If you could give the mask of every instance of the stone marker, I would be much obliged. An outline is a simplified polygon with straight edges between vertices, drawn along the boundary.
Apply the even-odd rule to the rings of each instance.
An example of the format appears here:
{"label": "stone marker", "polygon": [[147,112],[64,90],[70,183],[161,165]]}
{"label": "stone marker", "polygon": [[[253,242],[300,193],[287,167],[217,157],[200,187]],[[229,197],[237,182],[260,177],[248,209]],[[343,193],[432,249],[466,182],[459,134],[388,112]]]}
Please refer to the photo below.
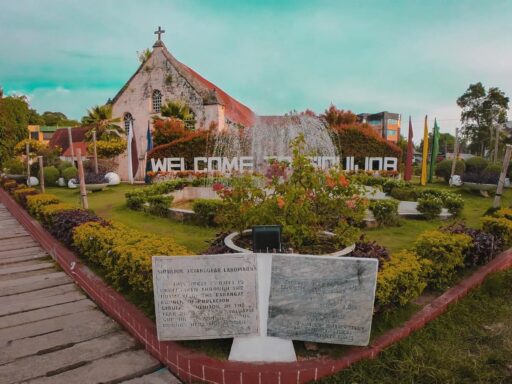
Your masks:
{"label": "stone marker", "polygon": [[269,304],[268,335],[287,339],[363,346],[369,343],[377,276],[378,263],[376,259],[291,255],[273,255],[272,272]]}
{"label": "stone marker", "polygon": [[257,280],[257,271],[256,254],[228,254],[224,255],[194,256],[153,256],[153,280],[158,340],[181,340],[225,338],[258,334]]}

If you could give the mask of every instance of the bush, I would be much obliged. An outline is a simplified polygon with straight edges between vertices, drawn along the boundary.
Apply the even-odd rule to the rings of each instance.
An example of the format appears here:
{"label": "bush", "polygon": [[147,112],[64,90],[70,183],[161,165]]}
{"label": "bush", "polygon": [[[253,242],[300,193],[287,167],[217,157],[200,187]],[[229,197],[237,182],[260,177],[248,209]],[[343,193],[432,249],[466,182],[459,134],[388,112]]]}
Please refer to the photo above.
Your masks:
{"label": "bush", "polygon": [[504,247],[508,248],[508,247],[512,246],[512,221],[502,217],[483,217],[482,220],[483,226],[483,230],[493,235],[501,240]]}
{"label": "bush", "polygon": [[55,195],[49,194],[37,194],[35,195],[31,195],[26,197],[27,203],[27,207],[30,214],[35,217],[39,218],[41,207],[52,204],[59,204],[59,199]]}
{"label": "bush", "polygon": [[72,166],[63,169],[62,172],[62,176],[65,180],[67,182],[71,179],[76,179],[78,176],[78,171],[76,167]]}
{"label": "bush", "polygon": [[58,169],[61,173],[66,169],[70,167],[74,167],[73,163],[72,163],[69,161],[61,160],[57,167]]}
{"label": "bush", "polygon": [[75,210],[76,209],[73,205],[66,203],[59,203],[55,204],[51,204],[42,206],[39,210],[39,219],[44,226],[49,228],[52,224],[53,216],[59,212]]}
{"label": "bush", "polygon": [[155,195],[153,196],[148,196],[147,201],[149,205],[148,212],[152,214],[165,217],[168,216],[169,210],[170,207],[174,198],[173,196],[165,195]]}
{"label": "bush", "polygon": [[402,201],[416,201],[418,193],[415,189],[408,187],[396,187],[391,190],[390,195],[392,197],[395,199]]}
{"label": "bush", "polygon": [[485,159],[481,157],[476,156],[466,160],[465,164],[466,166],[466,170],[468,173],[472,173],[481,174],[482,172],[487,166],[489,162]]}
{"label": "bush", "polygon": [[59,171],[56,167],[52,166],[48,166],[43,168],[43,172],[45,183],[46,185],[51,186],[56,186],[57,184],[57,180],[58,180],[60,176],[60,172]]}
{"label": "bush", "polygon": [[420,296],[427,285],[427,277],[431,263],[429,260],[421,259],[414,253],[410,251],[404,250],[392,255],[390,260],[383,263],[382,269],[378,274],[377,278],[376,301],[377,306],[382,307],[393,305],[403,306],[412,300]]}
{"label": "bush", "polygon": [[497,217],[505,218],[509,220],[512,220],[512,209],[510,208],[504,208],[502,209],[496,209],[493,213],[492,211],[492,216]]}
{"label": "bush", "polygon": [[501,169],[502,168],[500,164],[490,164],[482,171],[481,175],[481,179],[480,183],[489,184],[497,184],[499,180]]}
{"label": "bush", "polygon": [[15,180],[9,179],[3,179],[2,182],[2,186],[8,193],[12,193],[12,192],[17,186],[17,184]]}
{"label": "bush", "polygon": [[25,165],[17,158],[13,158],[7,160],[3,162],[3,168],[4,170],[7,174],[18,175],[26,174],[26,165]]}
{"label": "bush", "polygon": [[390,260],[389,251],[384,247],[378,244],[374,241],[370,242],[365,241],[363,235],[359,241],[355,243],[355,247],[353,252],[351,254],[352,257],[370,258],[374,258],[379,260],[379,270],[381,269],[385,261]]}
{"label": "bush", "polygon": [[139,210],[143,208],[144,204],[146,201],[146,195],[144,191],[145,190],[140,189],[136,190],[125,193],[127,207],[134,210]]}
{"label": "bush", "polygon": [[427,220],[432,220],[438,217],[442,210],[443,202],[440,198],[432,196],[433,197],[427,197],[419,198],[418,201],[417,210],[424,215]]}
{"label": "bush", "polygon": [[501,239],[493,235],[482,230],[467,227],[463,224],[455,224],[444,229],[450,233],[466,234],[472,238],[472,243],[465,253],[464,260],[465,265],[471,267],[487,264],[490,261],[499,253],[502,248],[502,244]]}
{"label": "bush", "polygon": [[370,210],[372,211],[375,218],[380,225],[397,225],[399,221],[398,213],[398,209],[399,201],[390,199],[386,199],[382,200],[373,201],[370,205]]}
{"label": "bush", "polygon": [[[191,181],[182,179],[176,179],[153,184],[151,186],[128,192],[125,194],[127,206],[131,209],[138,210],[142,209],[146,203],[150,203],[150,199],[153,203],[153,209],[149,208],[148,212],[163,216],[167,216],[167,209],[162,209],[165,202],[169,198],[171,198],[167,205],[168,209],[172,201],[172,196],[163,196],[175,190],[180,189],[187,185],[191,185]],[[161,203],[160,207],[157,206]]]}
{"label": "bush", "polygon": [[105,174],[103,173],[99,173],[97,174],[93,172],[87,172],[84,174],[84,178],[85,184],[100,184],[107,183],[107,181],[105,178]]}
{"label": "bush", "polygon": [[51,234],[66,245],[72,247],[73,229],[78,226],[88,222],[96,222],[105,227],[109,225],[106,221],[96,216],[93,212],[81,209],[76,209],[72,210],[66,210],[58,211],[53,214],[52,219],[47,228]]}
{"label": "bush", "polygon": [[464,201],[461,196],[454,194],[448,193],[444,196],[443,203],[443,204],[453,216],[459,216],[462,211],[464,207]]}
{"label": "bush", "polygon": [[[454,161],[446,159],[438,163],[435,168],[435,173],[437,177],[443,177],[444,181],[448,183],[450,179],[451,175],[452,163]],[[460,175],[461,177],[464,173],[466,166],[463,160],[457,160],[455,168],[455,175]]]}
{"label": "bush", "polygon": [[172,239],[159,235],[146,233],[131,229],[119,224],[113,224],[107,227],[95,222],[88,222],[75,228],[73,234],[73,246],[83,258],[104,269],[106,273],[106,278],[116,288],[123,290],[129,289],[135,293],[148,295],[148,299],[152,299],[153,284],[152,279],[152,255],[185,255],[189,254],[186,249],[176,244]]}
{"label": "bush", "polygon": [[223,202],[219,200],[207,199],[198,199],[193,202],[193,208],[192,208],[195,213],[195,221],[201,225],[212,226],[216,225],[215,218],[218,213],[222,208]]}
{"label": "bush", "polygon": [[27,202],[26,200],[27,196],[31,195],[35,195],[39,193],[38,192],[35,188],[27,187],[22,186],[21,188],[18,188],[14,190],[14,196],[15,200],[19,202],[23,207],[26,207]]}
{"label": "bush", "polygon": [[383,184],[382,186],[383,190],[386,194],[390,194],[394,188],[404,188],[411,187],[411,183],[401,180],[391,179],[387,179]]}
{"label": "bush", "polygon": [[[125,152],[127,147],[127,143],[125,140],[116,138],[111,140],[98,140],[96,143],[97,153],[98,157],[112,158],[117,156]],[[88,153],[93,153],[94,149],[94,145],[91,141],[87,147]]]}
{"label": "bush", "polygon": [[453,282],[457,269],[464,266],[464,255],[471,246],[472,240],[470,236],[463,234],[454,234],[437,230],[431,230],[423,233],[419,236],[415,244],[415,251],[420,258],[432,261],[431,269],[431,273],[429,277],[429,285],[435,289],[443,289]]}

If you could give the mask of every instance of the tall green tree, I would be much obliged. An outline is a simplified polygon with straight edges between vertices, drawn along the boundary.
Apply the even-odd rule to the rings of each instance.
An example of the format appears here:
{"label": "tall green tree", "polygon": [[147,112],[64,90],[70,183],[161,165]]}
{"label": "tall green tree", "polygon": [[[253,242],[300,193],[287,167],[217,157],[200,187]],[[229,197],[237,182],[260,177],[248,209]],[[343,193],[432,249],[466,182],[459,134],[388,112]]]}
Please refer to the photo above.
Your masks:
{"label": "tall green tree", "polygon": [[490,156],[494,147],[494,142],[497,125],[506,123],[509,99],[502,90],[496,87],[492,87],[487,90],[480,82],[470,85],[463,95],[457,99],[457,105],[462,109],[461,113],[462,133],[465,138],[469,140],[468,149],[473,153],[477,153],[483,156],[487,154]]}
{"label": "tall green tree", "polygon": [[60,112],[45,111],[41,116],[44,122],[40,125],[53,126],[59,126],[63,127],[70,126],[74,126],[78,125],[78,121],[69,119],[64,113]]}
{"label": "tall green tree", "polygon": [[24,139],[28,138],[28,131],[27,127],[31,113],[27,100],[24,96],[8,96],[10,97],[0,98],[0,163],[6,161],[14,156],[14,148],[17,143]]}

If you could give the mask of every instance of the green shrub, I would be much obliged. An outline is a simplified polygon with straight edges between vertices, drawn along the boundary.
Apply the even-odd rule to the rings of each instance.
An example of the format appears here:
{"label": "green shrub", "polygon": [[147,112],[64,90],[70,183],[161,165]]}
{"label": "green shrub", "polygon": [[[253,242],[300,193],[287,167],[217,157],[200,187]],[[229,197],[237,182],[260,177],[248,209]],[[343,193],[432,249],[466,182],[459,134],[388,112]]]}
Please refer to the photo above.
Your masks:
{"label": "green shrub", "polygon": [[378,273],[376,295],[376,304],[380,307],[395,305],[403,306],[412,300],[420,296],[427,285],[427,279],[432,261],[425,259],[420,259],[414,252],[403,250],[391,256],[390,260],[383,263],[382,268]]}
{"label": "green shrub", "polygon": [[60,176],[60,172],[59,171],[56,167],[52,166],[48,166],[43,168],[43,172],[45,184],[49,186],[55,186],[57,185],[57,181]]}
{"label": "green shrub", "polygon": [[411,186],[410,182],[402,181],[404,180],[390,179],[386,179],[386,180],[382,185],[383,192],[390,194],[394,188],[404,188],[409,187]]}
{"label": "green shrub", "polygon": [[45,227],[51,226],[52,222],[53,216],[57,213],[69,210],[74,210],[77,208],[72,205],[67,203],[59,203],[55,204],[42,205],[39,209],[39,214],[38,218]]}
{"label": "green shrub", "polygon": [[402,201],[416,201],[418,193],[417,192],[414,188],[408,187],[397,187],[392,189],[390,196],[394,198],[395,199]]}
{"label": "green shrub", "polygon": [[504,217],[482,217],[483,228],[484,231],[490,233],[499,238],[503,240],[503,246],[508,248],[508,247],[512,246],[512,221]]}
{"label": "green shrub", "polygon": [[60,162],[57,168],[61,173],[66,169],[70,167],[74,167],[73,163],[72,163],[69,161],[63,161],[65,160],[61,161]]}
{"label": "green shrub", "polygon": [[4,171],[8,174],[15,175],[19,175],[26,174],[26,165],[21,162],[18,158],[14,158],[3,161],[3,167]]}
{"label": "green shrub", "polygon": [[219,200],[207,199],[198,199],[193,202],[193,210],[195,213],[195,220],[197,224],[208,226],[212,226],[216,225],[215,218],[218,213],[222,208],[223,202]]}
{"label": "green shrub", "polygon": [[143,208],[144,204],[146,201],[146,196],[143,190],[141,188],[140,190],[136,190],[125,193],[127,207],[134,210],[140,210]]}
{"label": "green shrub", "polygon": [[[450,179],[451,175],[452,163],[454,161],[446,159],[436,164],[435,173],[437,177],[443,177],[444,181],[448,183]],[[455,168],[455,175],[463,175],[465,170],[465,164],[463,160],[457,160]]]}
{"label": "green shrub", "polygon": [[65,168],[62,172],[62,176],[65,180],[67,182],[71,179],[75,178],[75,180],[78,176],[78,171],[76,167],[73,166]]}
{"label": "green shrub", "polygon": [[438,217],[441,212],[443,205],[443,201],[437,197],[432,196],[428,197],[419,198],[418,201],[417,210],[424,215],[427,220],[432,220]]}
{"label": "green shrub", "polygon": [[132,291],[137,294],[146,294],[151,301],[153,288],[152,277],[152,255],[186,255],[190,253],[184,248],[176,244],[170,237],[138,231],[119,224],[114,224],[107,226],[94,222],[88,222],[73,228],[73,244],[81,257],[104,269],[107,281],[111,282],[115,288]]}
{"label": "green shrub", "polygon": [[370,209],[372,212],[379,225],[394,225],[398,224],[399,220],[398,213],[398,208],[399,202],[396,200],[389,199],[380,200],[374,201],[370,204]]}
{"label": "green shrub", "polygon": [[415,251],[420,258],[432,261],[431,269],[429,279],[429,285],[435,289],[444,289],[452,283],[456,275],[456,269],[464,267],[464,257],[465,253],[472,245],[472,238],[464,234],[456,234],[434,230],[423,232],[419,237],[415,244]]}
{"label": "green shrub", "polygon": [[148,208],[148,212],[152,214],[165,217],[168,216],[170,206],[173,200],[173,196],[165,195],[155,195],[153,196],[148,196],[147,201],[149,205]]}
{"label": "green shrub", "polygon": [[481,182],[487,184],[496,184],[498,183],[502,167],[501,164],[488,164],[488,166],[482,171],[481,176]]}
{"label": "green shrub", "polygon": [[479,174],[486,168],[489,163],[487,160],[481,157],[475,156],[465,161],[466,171],[466,172]]}
{"label": "green shrub", "polygon": [[462,211],[464,207],[464,201],[461,196],[454,194],[448,193],[444,196],[443,203],[443,204],[453,216],[459,216]]}
{"label": "green shrub", "polygon": [[49,194],[38,194],[36,195],[27,196],[26,201],[27,199],[27,207],[30,214],[35,217],[39,219],[41,208],[44,206],[52,204],[59,204],[59,199],[55,195]]}

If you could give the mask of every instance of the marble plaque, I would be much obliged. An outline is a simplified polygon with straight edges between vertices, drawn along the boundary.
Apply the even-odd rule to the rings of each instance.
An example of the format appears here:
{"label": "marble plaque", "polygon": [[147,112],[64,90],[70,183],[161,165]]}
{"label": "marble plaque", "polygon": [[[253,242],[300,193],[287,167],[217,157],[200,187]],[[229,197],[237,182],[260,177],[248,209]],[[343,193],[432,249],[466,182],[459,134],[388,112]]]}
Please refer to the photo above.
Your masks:
{"label": "marble plaque", "polygon": [[224,255],[194,256],[153,256],[153,280],[158,340],[182,340],[223,338],[253,335],[259,332],[257,298],[257,269],[256,254],[228,254]]}
{"label": "marble plaque", "polygon": [[267,335],[297,340],[364,346],[369,343],[377,276],[378,263],[376,259],[290,255],[273,255],[268,324]]}

